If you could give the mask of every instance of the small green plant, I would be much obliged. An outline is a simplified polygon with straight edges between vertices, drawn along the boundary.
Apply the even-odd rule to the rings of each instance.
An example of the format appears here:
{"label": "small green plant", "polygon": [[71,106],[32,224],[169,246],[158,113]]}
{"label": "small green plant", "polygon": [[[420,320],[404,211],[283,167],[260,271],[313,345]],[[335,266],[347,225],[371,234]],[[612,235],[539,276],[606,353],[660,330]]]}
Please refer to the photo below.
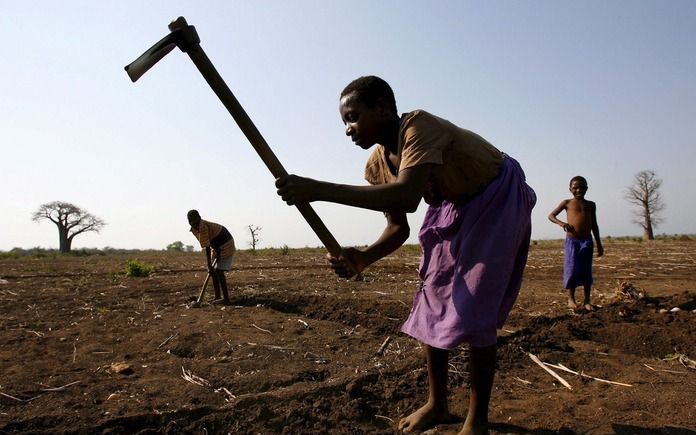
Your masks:
{"label": "small green plant", "polygon": [[154,267],[147,265],[136,260],[129,260],[126,265],[125,272],[126,270],[126,276],[133,277],[147,277],[154,271]]}
{"label": "small green plant", "polygon": [[282,255],[288,255],[289,251],[289,248],[287,244],[284,244],[280,249]]}
{"label": "small green plant", "polygon": [[115,272],[111,272],[107,274],[108,279],[113,283],[115,284],[120,282],[122,278],[123,277],[119,274]]}

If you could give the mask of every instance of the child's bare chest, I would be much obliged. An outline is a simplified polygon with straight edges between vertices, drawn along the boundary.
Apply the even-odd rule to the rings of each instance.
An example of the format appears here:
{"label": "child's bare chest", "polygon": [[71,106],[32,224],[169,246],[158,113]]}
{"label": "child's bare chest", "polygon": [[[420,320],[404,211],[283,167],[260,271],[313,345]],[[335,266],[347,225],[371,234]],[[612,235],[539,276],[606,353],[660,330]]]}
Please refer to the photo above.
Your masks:
{"label": "child's bare chest", "polygon": [[567,205],[566,210],[569,216],[573,215],[576,216],[581,216],[590,214],[592,209],[591,205],[588,201],[580,200],[574,200],[569,201]]}

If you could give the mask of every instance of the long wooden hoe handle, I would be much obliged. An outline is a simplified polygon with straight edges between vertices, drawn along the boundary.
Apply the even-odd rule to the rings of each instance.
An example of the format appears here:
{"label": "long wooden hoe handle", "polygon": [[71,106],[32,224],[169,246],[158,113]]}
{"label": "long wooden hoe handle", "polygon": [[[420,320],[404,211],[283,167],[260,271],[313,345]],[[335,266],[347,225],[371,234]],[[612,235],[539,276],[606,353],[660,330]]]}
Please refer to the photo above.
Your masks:
{"label": "long wooden hoe handle", "polygon": [[[199,304],[202,302],[202,299],[207,287],[209,281],[211,277],[211,275],[209,271],[208,272],[205,279],[199,294],[197,298],[196,303]],[[217,264],[217,258],[213,261],[212,266],[214,269]]]}
{"label": "long wooden hoe handle", "polygon": [[[176,45],[187,53],[204,78],[234,119],[274,177],[277,178],[288,174],[261,134],[215,68],[199,44],[196,37],[184,46],[180,43]],[[295,205],[331,255],[337,257],[341,254],[342,248],[309,203],[304,203]],[[180,17],[169,25],[171,31],[189,31],[194,28],[188,25],[183,17]]]}

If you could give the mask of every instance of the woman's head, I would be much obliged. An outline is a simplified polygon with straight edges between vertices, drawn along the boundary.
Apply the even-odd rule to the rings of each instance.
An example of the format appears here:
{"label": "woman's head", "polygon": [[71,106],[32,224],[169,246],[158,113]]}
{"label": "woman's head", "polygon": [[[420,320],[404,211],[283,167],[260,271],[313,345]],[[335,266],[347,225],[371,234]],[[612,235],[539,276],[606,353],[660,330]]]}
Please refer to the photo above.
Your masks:
{"label": "woman's head", "polygon": [[345,97],[357,98],[369,108],[373,108],[379,104],[385,104],[388,109],[394,114],[398,114],[397,108],[393,91],[388,83],[384,80],[375,76],[363,76],[354,80],[347,85],[341,93],[341,100]]}
{"label": "woman's head", "polygon": [[352,81],[341,93],[339,112],[344,123],[346,135],[357,145],[364,149],[368,149],[376,143],[395,142],[390,140],[391,126],[398,125],[398,116],[393,91],[386,81],[374,76],[365,76]]}

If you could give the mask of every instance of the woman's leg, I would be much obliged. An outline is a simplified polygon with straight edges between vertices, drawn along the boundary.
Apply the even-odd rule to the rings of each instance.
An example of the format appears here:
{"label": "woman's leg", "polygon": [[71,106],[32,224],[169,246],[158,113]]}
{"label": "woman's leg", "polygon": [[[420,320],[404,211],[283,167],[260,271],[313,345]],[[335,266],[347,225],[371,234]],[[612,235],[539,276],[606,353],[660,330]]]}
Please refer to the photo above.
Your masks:
{"label": "woman's leg", "polygon": [[484,434],[488,432],[488,411],[495,371],[496,353],[496,345],[481,347],[470,346],[469,370],[470,378],[470,394],[469,407],[467,417],[460,434]]}
{"label": "woman's leg", "polygon": [[405,432],[410,432],[415,430],[419,430],[427,426],[434,424],[451,421],[452,417],[448,410],[447,395],[448,361],[448,357],[449,351],[425,345],[425,351],[427,363],[429,390],[428,399],[427,403],[422,407],[410,415],[402,419],[399,423],[398,428]]}

